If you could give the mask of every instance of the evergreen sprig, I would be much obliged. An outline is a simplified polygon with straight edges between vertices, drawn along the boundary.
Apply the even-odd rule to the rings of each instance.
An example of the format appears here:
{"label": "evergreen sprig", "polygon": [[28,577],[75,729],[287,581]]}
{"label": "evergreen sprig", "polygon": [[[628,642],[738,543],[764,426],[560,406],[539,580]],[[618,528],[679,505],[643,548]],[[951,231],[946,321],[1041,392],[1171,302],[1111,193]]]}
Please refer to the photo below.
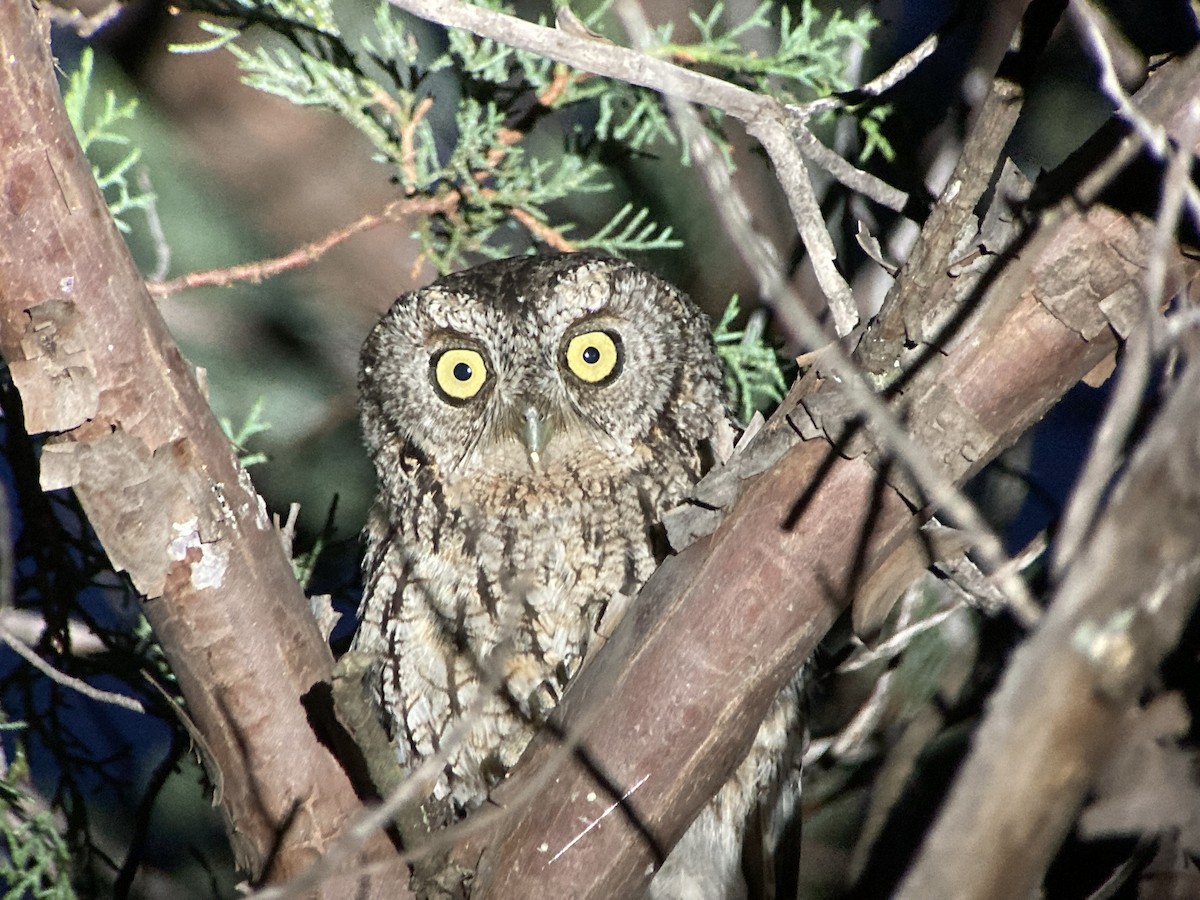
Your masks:
{"label": "evergreen sprig", "polygon": [[[182,49],[196,51],[225,47],[235,55],[247,84],[300,105],[321,107],[337,113],[363,133],[406,195],[455,199],[449,210],[420,224],[415,232],[427,257],[443,272],[461,266],[473,255],[493,257],[522,252],[533,241],[601,250],[616,255],[681,246],[669,229],[651,221],[648,209],[629,204],[592,233],[579,235],[575,224],[556,221],[555,211],[577,194],[608,193],[614,188],[601,153],[644,153],[679,145],[660,97],[652,91],[568,70],[544,57],[451,28],[444,46],[423,53],[413,32],[387,3],[380,3],[372,20],[353,36],[340,30],[327,0],[193,0],[193,6],[230,21],[203,24],[214,39]],[[714,66],[788,99],[840,88],[848,43],[863,40],[874,22],[868,14],[822,16],[806,1],[796,19],[784,8],[777,19],[778,51],[762,58],[741,49],[739,41],[752,28],[770,28],[772,2],[764,0],[746,22],[723,29],[720,6],[696,20],[702,42],[658,48],[685,63]],[[459,74],[458,97],[440,81],[435,97],[429,77],[446,70]],[[557,126],[561,142],[524,140],[536,128],[543,135]],[[587,26],[599,28],[609,5],[603,3],[586,18]],[[726,147],[718,116],[706,120],[720,147]],[[256,23],[271,31],[248,44],[245,30]],[[500,0],[480,0],[482,6],[508,13],[509,5]]]}
{"label": "evergreen sprig", "polygon": [[734,405],[735,416],[742,425],[747,424],[755,411],[768,412],[782,399],[787,386],[782,360],[777,350],[764,337],[765,315],[753,314],[744,329],[736,329],[733,324],[740,311],[738,295],[734,295],[713,332],[718,354],[723,364],[726,387]]}
{"label": "evergreen sprig", "polygon": [[[15,753],[0,778],[0,835],[3,839],[3,850],[0,854],[0,884],[3,888],[2,900],[22,900],[27,897],[43,900],[74,900],[76,895],[69,878],[70,852],[50,810],[38,807],[29,779],[29,770],[22,741],[15,741]],[[3,730],[11,730],[23,727],[20,723],[4,723]]]}
{"label": "evergreen sprig", "polygon": [[[749,82],[749,86],[789,104],[847,89],[850,85],[845,80],[846,51],[853,44],[865,45],[869,34],[877,23],[869,9],[864,8],[849,18],[836,9],[825,15],[808,0],[803,0],[795,18],[789,6],[778,6],[778,25],[770,21],[778,5],[772,0],[763,0],[747,18],[728,25],[724,23],[724,2],[717,2],[706,16],[693,11],[688,14],[699,33],[699,41],[686,44],[670,42],[670,31],[664,32],[662,45],[655,49],[658,54],[671,56],[684,64],[716,67],[730,77],[739,77]],[[765,29],[777,47],[772,52],[760,54],[743,46],[753,29]]]}
{"label": "evergreen sprig", "polygon": [[230,418],[220,417],[219,422],[226,436],[237,450],[239,462],[245,468],[268,461],[266,454],[259,451],[248,451],[247,446],[250,439],[259,434],[269,431],[273,425],[262,417],[265,403],[263,396],[259,396],[254,400],[241,425],[235,428]]}
{"label": "evergreen sprig", "polygon": [[[131,138],[120,130],[122,124],[134,120],[138,104],[136,98],[121,102],[112,90],[105,90],[97,108],[92,91],[94,71],[94,55],[91,47],[85,47],[81,54],[78,68],[70,75],[63,97],[66,110],[83,151],[91,163],[94,178],[104,194],[111,214],[119,230],[129,234],[131,227],[124,217],[132,210],[148,211],[156,199],[154,194],[133,188],[129,183],[128,176],[141,157],[141,149],[132,145]],[[118,159],[106,165],[107,158],[115,147]]]}

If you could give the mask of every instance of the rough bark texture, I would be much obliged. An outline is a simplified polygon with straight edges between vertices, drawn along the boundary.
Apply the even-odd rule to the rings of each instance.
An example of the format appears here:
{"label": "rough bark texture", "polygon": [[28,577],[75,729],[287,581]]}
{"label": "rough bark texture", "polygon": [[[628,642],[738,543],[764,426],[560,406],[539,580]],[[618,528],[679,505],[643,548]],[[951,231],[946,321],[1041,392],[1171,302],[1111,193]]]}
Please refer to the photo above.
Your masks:
{"label": "rough bark texture", "polygon": [[1175,647],[1200,592],[1200,487],[1195,476],[1200,460],[1200,368],[1192,363],[1133,460],[1101,523],[1051,603],[1045,622],[1013,658],[1001,687],[992,698],[989,716],[974,738],[974,750],[898,896],[915,900],[928,897],[997,898],[1033,896],[1102,766],[1140,723],[1138,699],[1167,653]]}
{"label": "rough bark texture", "polygon": [[[342,770],[313,734],[300,697],[329,676],[331,660],[261,504],[143,287],[68,125],[53,79],[44,32],[25,0],[0,7],[0,342],[24,401],[30,432],[55,433],[42,455],[45,486],[74,488],[111,558],[147,596],[146,611],[182,686],[243,867],[268,881],[291,877],[325,852],[358,803]],[[573,684],[554,720],[494,799],[507,814],[459,851],[471,869],[482,856],[476,895],[493,897],[632,897],[743,753],[770,700],[813,648],[878,561],[887,559],[922,516],[919,491],[887,466],[869,428],[846,431],[856,412],[816,370],[799,385],[736,466],[720,524],[662,567],[611,640]],[[909,304],[866,339],[858,354],[887,376],[902,358],[907,372],[892,399],[907,415],[909,431],[951,481],[961,483],[1024,432],[1137,323],[1149,224],[1126,214],[1050,198],[1019,237],[980,235],[985,265],[969,275],[951,269],[954,260],[925,257],[921,287],[941,298],[934,309]],[[1078,797],[1137,679],[1097,683],[1094,655],[1065,656],[1062,673],[1025,664],[1019,674],[1079,685],[1075,706],[1044,712],[1067,730],[1084,729],[1064,803]],[[1200,55],[1162,68],[1143,96],[1146,114],[1165,123],[1200,90]],[[407,874],[378,835],[362,854],[387,861],[370,883],[333,879],[322,888],[331,896],[398,896]],[[1099,190],[1086,172],[1115,170],[1135,152],[1132,142],[1118,140],[1068,184],[1072,197],[1091,201]],[[1153,461],[1136,472],[1150,491],[1187,475]],[[1058,808],[1045,820],[1029,818],[1048,847],[1066,820]],[[1194,593],[1194,571],[1180,565],[1171,590]],[[1082,619],[1072,618],[1054,633],[1060,648],[1078,635]],[[937,351],[904,346],[915,337],[938,341]],[[1175,259],[1174,282],[1193,273]],[[1057,752],[1060,732],[1048,732],[1047,749]],[[1062,604],[1074,616],[1083,600]],[[925,356],[914,375],[907,362]]]}
{"label": "rough bark texture", "polygon": [[[720,528],[665,564],[644,588],[636,609],[567,693],[558,712],[556,734],[572,735],[580,749],[572,753],[548,730],[535,741],[518,771],[496,794],[499,805],[512,807],[501,829],[471,841],[462,858],[484,852],[479,879],[488,898],[539,896],[607,897],[635,895],[696,813],[732,770],[772,697],[844,608],[851,578],[868,575],[864,560],[883,559],[912,528],[914,512],[891,486],[880,487],[872,453],[846,458],[825,435],[842,436],[847,404],[812,378],[798,387],[757,440],[768,449],[792,428],[804,436],[767,471],[743,482]],[[1014,440],[1108,353],[1139,315],[1150,222],[1098,206],[1080,213],[1070,198],[1050,204],[1008,253],[1005,264],[968,288],[975,295],[968,320],[910,380],[897,401],[909,411],[909,433],[938,463],[945,476],[960,484]],[[1200,56],[1194,55],[1160,72],[1143,96],[1146,113],[1167,124],[1200,87]],[[1100,135],[1093,165],[1131,156],[1130,143]],[[1181,258],[1174,259],[1173,285],[1195,273]],[[856,452],[872,449],[869,433]],[[952,280],[948,259],[941,278]]]}
{"label": "rough bark texture", "polygon": [[[113,565],[126,571],[146,598],[145,610],[183,691],[241,866],[254,877],[277,881],[295,875],[321,854],[359,804],[347,777],[311,729],[300,697],[329,674],[332,662],[270,520],[149,296],[101,197],[62,107],[48,51],[48,29],[25,0],[0,5],[0,276],[0,348],[21,393],[30,434],[52,433],[41,456],[44,488],[74,488]],[[401,869],[397,867],[385,894],[395,897]],[[379,835],[373,848],[387,852],[388,843]],[[346,882],[329,890],[345,894]]]}

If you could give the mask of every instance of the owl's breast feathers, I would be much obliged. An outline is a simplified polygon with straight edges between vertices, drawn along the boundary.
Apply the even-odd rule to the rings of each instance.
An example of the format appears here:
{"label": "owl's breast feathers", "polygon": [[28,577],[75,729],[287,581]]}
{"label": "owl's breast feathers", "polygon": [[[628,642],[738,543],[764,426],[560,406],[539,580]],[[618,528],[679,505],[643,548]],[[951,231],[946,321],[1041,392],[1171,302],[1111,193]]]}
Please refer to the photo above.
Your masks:
{"label": "owl's breast feathers", "polygon": [[662,511],[675,503],[695,478],[702,462],[698,447],[686,456],[667,446],[617,459],[604,453],[550,454],[544,471],[444,480],[419,470],[400,482],[404,489],[380,496],[368,525],[367,584],[353,649],[381,655],[376,697],[389,724],[401,763],[409,767],[442,749],[449,764],[432,792],[462,810],[481,803],[492,783],[511,767],[577,670],[605,605],[619,592],[632,597],[656,567],[656,530]]}

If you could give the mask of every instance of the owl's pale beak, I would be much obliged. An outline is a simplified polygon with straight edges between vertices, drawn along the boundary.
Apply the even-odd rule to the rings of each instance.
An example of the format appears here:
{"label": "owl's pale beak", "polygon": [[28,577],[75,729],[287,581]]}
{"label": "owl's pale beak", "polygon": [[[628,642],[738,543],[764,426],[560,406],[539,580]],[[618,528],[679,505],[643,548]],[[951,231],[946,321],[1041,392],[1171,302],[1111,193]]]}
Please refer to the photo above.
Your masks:
{"label": "owl's pale beak", "polygon": [[553,432],[553,421],[533,406],[525,406],[521,413],[518,430],[518,435],[527,451],[531,465],[536,472],[540,472],[542,453],[549,442]]}

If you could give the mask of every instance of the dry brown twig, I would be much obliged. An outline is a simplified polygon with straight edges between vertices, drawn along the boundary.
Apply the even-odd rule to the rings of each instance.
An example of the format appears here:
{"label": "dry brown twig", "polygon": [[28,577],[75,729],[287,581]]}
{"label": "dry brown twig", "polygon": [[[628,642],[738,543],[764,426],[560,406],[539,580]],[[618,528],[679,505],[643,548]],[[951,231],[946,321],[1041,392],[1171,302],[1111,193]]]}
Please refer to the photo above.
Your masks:
{"label": "dry brown twig", "polygon": [[[436,197],[418,197],[410,191],[407,196],[390,202],[380,212],[364,215],[354,222],[275,258],[187,274],[167,281],[148,279],[147,288],[154,297],[164,298],[185,290],[203,287],[226,287],[239,283],[257,284],[267,279],[316,262],[330,250],[353,237],[383,225],[396,223],[412,217],[452,212],[462,201],[462,193],[452,190]],[[400,129],[401,167],[408,184],[416,184],[415,157],[415,133],[419,124],[433,106],[435,98],[425,97],[417,105],[405,125]],[[513,206],[508,213],[539,240],[558,251],[569,252],[577,249],[575,244],[527,210]],[[537,104],[550,108],[575,78],[586,77],[560,66],[549,86],[537,96]],[[513,146],[525,136],[523,131],[505,128],[500,133],[501,145],[487,158],[490,166],[498,164],[507,147]],[[374,100],[399,122],[404,118],[394,99],[382,91],[377,91]],[[423,253],[415,259],[412,271],[416,275],[424,261]],[[490,177],[486,170],[474,174],[475,180],[481,182]],[[495,196],[487,187],[479,190],[481,196]]]}
{"label": "dry brown twig", "polygon": [[439,197],[429,198],[403,198],[392,201],[381,212],[364,215],[354,222],[323,237],[276,258],[189,274],[164,282],[147,282],[147,288],[155,298],[164,298],[184,290],[202,287],[226,287],[236,283],[259,283],[266,279],[312,263],[321,258],[326,252],[354,236],[385,224],[395,223],[416,215],[430,215],[451,210],[458,204],[459,196],[455,193],[448,193]]}
{"label": "dry brown twig", "polygon": [[410,119],[400,130],[401,164],[406,183],[412,185],[417,184],[415,135],[417,127],[435,103],[432,97],[425,97],[417,104]]}

